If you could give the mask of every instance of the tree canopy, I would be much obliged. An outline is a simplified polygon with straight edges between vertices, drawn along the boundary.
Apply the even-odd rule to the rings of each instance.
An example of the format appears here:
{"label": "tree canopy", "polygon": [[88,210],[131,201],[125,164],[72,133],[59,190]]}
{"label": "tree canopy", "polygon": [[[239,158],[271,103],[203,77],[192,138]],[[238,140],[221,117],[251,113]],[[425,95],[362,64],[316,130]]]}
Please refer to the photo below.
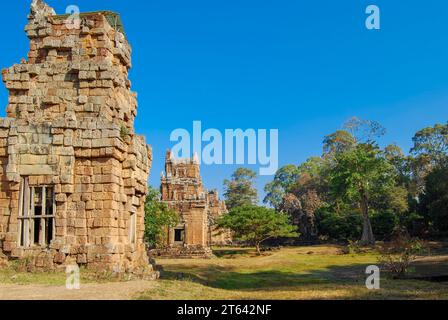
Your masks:
{"label": "tree canopy", "polygon": [[448,123],[443,125],[441,124],[437,124],[432,127],[428,127],[421,130],[417,132],[413,138],[414,145],[411,151],[412,154],[417,157],[423,157],[427,158],[432,165],[439,165],[443,163],[446,163],[448,151]]}
{"label": "tree canopy", "polygon": [[268,239],[283,237],[298,237],[297,227],[290,225],[289,219],[287,215],[279,213],[274,210],[269,208],[250,205],[244,205],[246,206],[237,207],[233,209],[227,214],[218,219],[217,224],[220,228],[229,229],[232,231],[234,239],[242,241],[247,241],[253,243],[256,247],[258,254],[261,254],[261,244]]}
{"label": "tree canopy", "polygon": [[363,232],[361,242],[364,244],[374,244],[375,240],[372,229],[369,214],[370,207],[373,196],[390,192],[395,184],[395,177],[393,168],[380,154],[379,148],[371,144],[358,144],[355,148],[347,152],[341,153],[336,156],[336,164],[332,169],[330,175],[330,180],[331,190],[333,194],[346,200],[358,203],[360,209],[363,217]]}
{"label": "tree canopy", "polygon": [[423,211],[423,213],[427,215],[433,223],[436,232],[442,235],[448,235],[448,165],[443,167],[438,167],[427,176],[425,180],[425,192],[422,196],[421,204]]}
{"label": "tree canopy", "polygon": [[[395,227],[404,227],[423,236],[434,230],[443,230],[445,197],[448,191],[444,190],[444,170],[448,165],[448,125],[437,125],[423,129],[417,132],[413,139],[414,145],[408,155],[396,144],[387,145],[383,149],[379,147],[379,139],[387,132],[379,123],[354,117],[345,123],[343,128],[324,137],[322,155],[311,158],[299,165],[288,165],[280,169],[271,183],[267,184],[265,190],[267,194],[264,202],[291,215],[291,219],[298,223],[301,231],[306,219],[300,222],[295,217],[305,215],[316,220],[317,232],[318,236],[335,235],[337,230],[345,230],[344,234],[354,236],[357,232],[345,232],[349,230],[358,230],[352,226],[360,221],[362,225],[361,239],[364,244],[374,243],[374,231],[383,239],[388,237]],[[352,219],[355,214],[361,215],[361,220]]]}
{"label": "tree canopy", "polygon": [[224,195],[227,208],[232,209],[239,206],[248,205],[256,205],[258,202],[258,195],[257,190],[254,186],[256,176],[255,172],[249,169],[245,168],[238,168],[232,175],[231,180],[224,180],[224,189],[225,187]]}
{"label": "tree canopy", "polygon": [[266,193],[266,197],[264,199],[264,203],[268,204],[278,209],[282,203],[284,197],[291,189],[297,182],[300,176],[300,171],[298,167],[293,165],[288,165],[279,169],[276,174],[272,182],[266,185],[264,189]]}

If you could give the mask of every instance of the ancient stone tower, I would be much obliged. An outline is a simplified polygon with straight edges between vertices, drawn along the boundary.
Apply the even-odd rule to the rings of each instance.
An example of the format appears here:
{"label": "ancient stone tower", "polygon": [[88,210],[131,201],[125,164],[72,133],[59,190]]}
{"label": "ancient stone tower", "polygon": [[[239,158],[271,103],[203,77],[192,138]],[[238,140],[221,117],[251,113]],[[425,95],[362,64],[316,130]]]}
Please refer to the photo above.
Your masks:
{"label": "ancient stone tower", "polygon": [[168,231],[166,248],[160,251],[163,255],[185,257],[205,257],[211,254],[210,246],[214,244],[224,244],[230,242],[230,237],[228,232],[221,232],[214,227],[214,220],[227,212],[224,201],[219,200],[217,191],[208,191],[203,188],[200,172],[200,168],[197,157],[190,159],[175,159],[171,151],[167,151],[165,166],[166,174],[162,172],[161,185],[162,201],[179,214],[180,222],[178,226],[169,230]]}
{"label": "ancient stone tower", "polygon": [[82,13],[77,21],[67,16],[55,15],[54,10],[40,0],[33,0],[26,32],[30,40],[29,59],[2,71],[3,79],[9,92],[7,118],[0,120],[0,249],[9,259],[24,259],[36,267],[53,267],[75,263],[89,267],[124,272],[149,271],[148,259],[143,241],[144,227],[144,204],[152,154],[143,137],[135,135],[133,126],[136,115],[136,95],[130,91],[128,72],[131,66],[130,49],[118,15],[111,12]]}

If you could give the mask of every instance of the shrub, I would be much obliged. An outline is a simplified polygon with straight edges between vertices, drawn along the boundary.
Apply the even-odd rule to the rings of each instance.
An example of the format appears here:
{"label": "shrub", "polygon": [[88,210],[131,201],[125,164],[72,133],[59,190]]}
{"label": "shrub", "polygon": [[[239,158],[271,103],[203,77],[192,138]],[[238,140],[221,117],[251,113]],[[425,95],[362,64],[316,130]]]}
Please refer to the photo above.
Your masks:
{"label": "shrub", "polygon": [[357,241],[349,240],[349,244],[347,246],[347,253],[352,254],[358,254],[363,252],[362,247],[360,241]]}
{"label": "shrub", "polygon": [[394,212],[390,210],[385,210],[387,211],[376,212],[372,214],[371,219],[372,227],[374,235],[380,239],[385,240],[389,240],[391,237],[394,231],[399,224],[399,218]]}
{"label": "shrub", "polygon": [[123,124],[120,128],[120,136],[122,140],[126,140],[126,139],[130,134],[130,132],[128,128],[124,125]]}
{"label": "shrub", "polygon": [[145,203],[145,240],[150,248],[162,247],[166,241],[166,232],[167,228],[175,227],[179,222],[178,214],[164,203],[160,201],[160,192],[150,186]]}
{"label": "shrub", "polygon": [[391,242],[382,246],[380,250],[381,255],[378,262],[383,265],[385,269],[391,273],[394,278],[403,278],[409,270],[409,268],[416,259],[418,255],[424,253],[426,245],[423,241],[418,239],[409,237],[406,233],[401,233]]}
{"label": "shrub", "polygon": [[361,215],[358,213],[346,213],[338,214],[325,210],[319,210],[316,215],[316,225],[320,236],[327,237],[334,240],[350,240],[359,239],[361,235],[362,231],[362,224],[363,224]]}
{"label": "shrub", "polygon": [[415,212],[413,212],[409,214],[402,217],[402,221],[401,223],[408,231],[411,236],[422,238],[427,236],[429,231],[428,230],[428,224],[427,219],[423,216]]}

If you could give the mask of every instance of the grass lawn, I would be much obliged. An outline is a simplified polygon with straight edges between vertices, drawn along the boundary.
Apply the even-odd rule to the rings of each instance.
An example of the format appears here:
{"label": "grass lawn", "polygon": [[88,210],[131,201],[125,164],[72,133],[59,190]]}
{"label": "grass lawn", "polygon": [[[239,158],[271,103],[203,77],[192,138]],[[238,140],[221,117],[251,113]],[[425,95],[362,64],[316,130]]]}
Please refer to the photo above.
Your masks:
{"label": "grass lawn", "polygon": [[[124,292],[123,297],[138,299],[174,300],[185,299],[304,299],[448,299],[448,282],[433,282],[418,280],[391,280],[385,274],[381,274],[381,289],[372,291],[365,288],[365,270],[368,265],[377,264],[378,254],[373,251],[361,254],[342,254],[342,247],[330,245],[318,246],[286,248],[276,251],[267,252],[264,256],[256,257],[254,249],[240,248],[214,248],[215,257],[210,259],[158,259],[157,263],[164,268],[161,279],[151,282],[140,281],[131,283],[112,283],[111,277],[94,275],[85,270],[81,270],[81,283],[95,285],[93,291],[82,291],[74,294],[73,299],[101,299],[101,292],[111,290]],[[44,273],[32,273],[20,272],[13,266],[0,269],[0,291],[2,286],[28,294],[41,289],[44,298],[58,297],[55,292],[65,285],[66,276],[64,272]],[[435,246],[431,256],[423,258],[416,263],[411,276],[419,276],[448,275],[448,250],[446,246]]]}
{"label": "grass lawn", "polygon": [[[37,271],[31,272],[22,271],[23,268],[18,268],[13,261],[9,267],[0,267],[0,287],[2,284],[9,285],[35,285],[58,286],[65,286],[66,282],[67,276],[62,267],[60,271],[48,272]],[[122,280],[114,277],[109,273],[98,274],[81,268],[80,272],[81,282],[84,283],[99,283],[118,282]]]}
{"label": "grass lawn", "polygon": [[[448,283],[439,283],[417,280],[392,280],[382,275],[381,280],[381,289],[372,291],[365,288],[365,270],[368,265],[377,264],[378,255],[374,252],[361,254],[342,254],[340,246],[323,246],[284,248],[279,251],[269,252],[266,256],[256,257],[253,249],[232,248],[216,248],[214,251],[217,258],[205,260],[187,260],[161,259],[156,262],[164,267],[164,272],[160,281],[156,282],[154,288],[140,295],[139,299],[448,299]],[[433,273],[448,275],[448,255],[444,252],[439,252],[436,257],[416,263],[414,275],[425,275]]]}

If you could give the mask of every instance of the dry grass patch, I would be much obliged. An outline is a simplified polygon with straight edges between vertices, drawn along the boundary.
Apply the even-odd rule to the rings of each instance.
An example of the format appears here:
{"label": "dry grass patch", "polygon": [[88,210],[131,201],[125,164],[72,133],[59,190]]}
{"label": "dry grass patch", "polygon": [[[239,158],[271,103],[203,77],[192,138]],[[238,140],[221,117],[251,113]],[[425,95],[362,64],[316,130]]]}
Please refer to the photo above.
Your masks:
{"label": "dry grass patch", "polygon": [[167,259],[158,261],[164,268],[165,272],[155,288],[139,296],[140,299],[448,299],[448,284],[411,280],[390,280],[383,276],[381,284],[382,289],[378,291],[367,290],[365,286],[365,270],[368,265],[377,264],[378,254],[372,250],[361,254],[344,254],[343,246],[321,246],[286,248],[277,251],[266,252],[262,257],[254,257],[254,251],[246,248],[215,248],[218,258],[203,260]]}

